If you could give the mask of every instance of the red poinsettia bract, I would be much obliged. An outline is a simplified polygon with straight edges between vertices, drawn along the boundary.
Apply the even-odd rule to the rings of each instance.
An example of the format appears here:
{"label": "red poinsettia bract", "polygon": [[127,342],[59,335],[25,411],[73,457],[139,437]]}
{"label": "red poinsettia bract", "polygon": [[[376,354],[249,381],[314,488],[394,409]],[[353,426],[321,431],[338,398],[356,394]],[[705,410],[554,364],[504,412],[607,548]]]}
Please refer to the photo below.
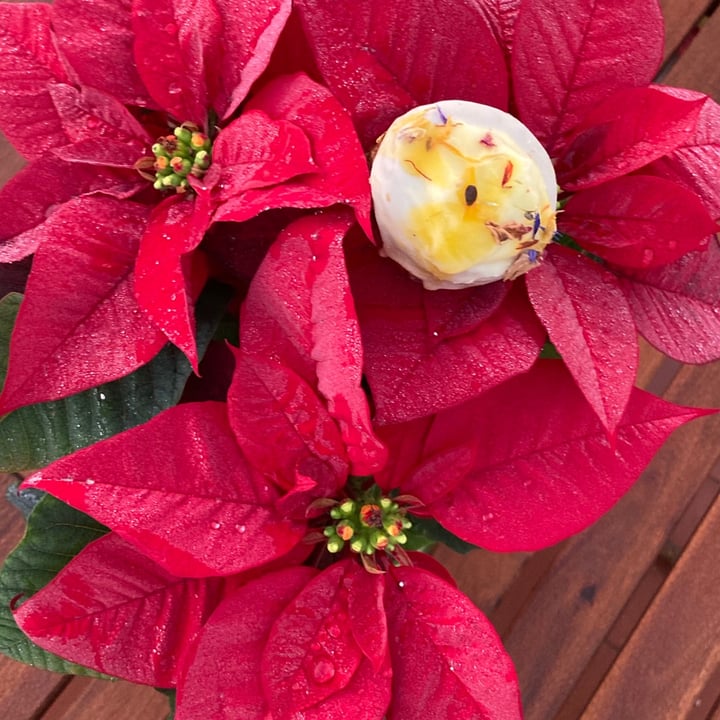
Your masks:
{"label": "red poinsettia bract", "polygon": [[290,11],[289,0],[251,4],[227,0],[125,0],[117,1],[59,0],[52,4],[0,3],[3,43],[0,127],[29,164],[0,191],[1,231],[0,262],[14,262],[34,252],[34,263],[11,344],[9,370],[0,406],[3,413],[25,404],[62,397],[125,375],[153,357],[168,339],[184,351],[197,370],[193,305],[208,275],[207,261],[198,247],[211,222],[246,220],[271,207],[320,207],[344,201],[354,207],[362,224],[368,226],[369,198],[364,158],[348,117],[328,91],[301,74],[276,77],[245,103],[247,93],[265,68]]}
{"label": "red poinsettia bract", "polygon": [[[573,0],[560,6],[550,0],[453,0],[413,2],[297,0],[296,7],[323,79],[350,112],[367,149],[395,118],[416,105],[451,99],[467,100],[512,110],[542,142],[554,160],[561,190],[560,243],[549,247],[543,262],[512,288],[500,283],[468,290],[427,291],[394,264],[367,250],[349,262],[363,333],[367,371],[380,422],[397,422],[429,414],[475,396],[499,382],[527,369],[537,355],[546,332],[610,435],[617,431],[631,397],[638,363],[637,331],[666,353],[683,361],[703,362],[720,357],[719,285],[714,280],[720,249],[709,239],[718,228],[720,201],[717,168],[720,157],[720,107],[701,93],[650,85],[662,58],[663,20],[656,0],[617,4],[608,0]],[[531,305],[545,330],[527,314]]]}

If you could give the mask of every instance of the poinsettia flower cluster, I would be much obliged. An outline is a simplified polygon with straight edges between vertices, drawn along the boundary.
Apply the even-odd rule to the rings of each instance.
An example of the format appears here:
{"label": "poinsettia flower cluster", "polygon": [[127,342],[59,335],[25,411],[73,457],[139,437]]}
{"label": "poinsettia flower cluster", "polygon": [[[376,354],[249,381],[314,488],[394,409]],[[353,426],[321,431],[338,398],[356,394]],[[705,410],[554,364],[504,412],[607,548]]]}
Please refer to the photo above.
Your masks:
{"label": "poinsettia flower cluster", "polygon": [[[149,422],[62,459],[29,478],[25,485],[46,490],[108,526],[112,532],[88,546],[44,589],[22,605],[15,616],[26,633],[42,647],[108,674],[179,691],[177,718],[224,717],[347,717],[349,706],[366,718],[402,718],[410,716],[520,718],[517,683],[512,665],[490,624],[431,559],[400,550],[387,540],[414,532],[410,520],[398,524],[404,502],[418,516],[431,516],[473,543],[501,549],[531,548],[551,543],[590,522],[621,495],[673,428],[700,414],[635,390],[612,450],[599,421],[559,362],[551,361],[475,400],[413,423],[373,430],[361,381],[362,357],[341,242],[353,219],[349,211],[332,210],[298,220],[279,236],[254,278],[241,315],[240,346],[227,402],[187,402],[162,413]],[[498,424],[517,422],[524,432],[497,432]],[[528,387],[539,387],[537,400],[525,404]],[[486,443],[491,424],[499,441],[490,448]],[[329,536],[349,541],[343,547],[324,542]],[[354,547],[364,524],[371,532]],[[349,521],[353,503],[360,511]]]}
{"label": "poinsettia flower cluster", "polygon": [[[662,19],[655,0],[626,3],[568,1],[560,17],[550,0],[412,0],[411,5],[372,0],[274,0],[250,5],[233,0],[58,0],[52,5],[0,3],[4,36],[0,126],[29,164],[0,191],[3,222],[0,263],[34,257],[13,339],[0,412],[70,394],[131,373],[171,341],[199,368],[192,308],[209,275],[236,282],[241,328],[225,400],[183,402],[139,426],[55,462],[27,481],[93,517],[112,531],[80,552],[41,592],[18,604],[17,621],[40,646],[104,673],[178,691],[177,718],[310,718],[521,717],[513,666],[493,629],[436,562],[402,548],[422,538],[422,519],[431,519],[468,543],[502,551],[543,548],[585,528],[625,493],[671,431],[705,411],[677,407],[634,388],[638,331],[672,357],[698,362],[719,357],[716,221],[719,106],[701,94],[650,85],[661,58]],[[456,99],[513,110],[550,153],[561,188],[558,239],[524,278],[472,288],[430,291],[380,252],[371,221],[367,155],[393,119],[414,106]],[[564,362],[537,360],[549,336]]]}
{"label": "poinsettia flower cluster", "polygon": [[[290,10],[289,0],[274,0],[251,6],[226,0],[209,0],[191,7],[167,0],[143,0],[101,3],[61,0],[52,4],[0,3],[5,51],[0,61],[3,77],[0,128],[29,163],[0,193],[3,222],[0,262],[14,262],[34,253],[34,261],[11,349],[10,367],[0,406],[5,413],[21,405],[62,397],[125,375],[151,359],[168,340],[184,351],[197,371],[193,304],[208,277],[208,259],[198,248],[210,223],[248,220],[269,207],[320,207],[343,200],[357,208],[359,222],[368,228],[369,198],[364,177],[365,161],[348,117],[328,91],[301,73],[277,77],[237,110],[266,65]],[[336,149],[342,145],[343,162],[335,162]]]}

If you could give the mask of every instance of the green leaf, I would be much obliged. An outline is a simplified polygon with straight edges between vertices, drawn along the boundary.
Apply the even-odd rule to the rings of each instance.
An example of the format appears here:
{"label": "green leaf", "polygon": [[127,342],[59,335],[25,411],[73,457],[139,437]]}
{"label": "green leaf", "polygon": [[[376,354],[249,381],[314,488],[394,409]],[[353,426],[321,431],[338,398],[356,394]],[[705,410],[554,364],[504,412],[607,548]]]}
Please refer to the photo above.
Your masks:
{"label": "green leaf", "polygon": [[562,359],[562,357],[554,345],[550,340],[546,340],[546,341],[540,353],[539,357],[542,359]]}
{"label": "green leaf", "polygon": [[92,519],[47,494],[30,514],[25,535],[19,544],[7,557],[0,573],[0,652],[14,659],[36,667],[57,672],[106,677],[94,671],[64,660],[58,656],[45,651],[28,639],[15,623],[11,608],[13,604],[21,605],[21,598],[28,598],[41,589],[79,552],[89,543],[105,534],[107,529]]}
{"label": "green leaf", "polygon": [[[152,361],[126,377],[61,400],[24,407],[0,418],[0,471],[11,472],[43,467],[58,458],[147,421],[160,412],[178,402],[192,369],[182,352],[168,344]],[[203,354],[222,316],[228,299],[228,289],[214,284],[203,293],[196,307],[198,351]],[[22,297],[19,293],[11,293],[0,301],[0,378],[4,379],[7,367],[10,336]]]}
{"label": "green leaf", "polygon": [[431,543],[441,542],[456,552],[466,554],[472,550],[477,549],[475,545],[468,543],[454,535],[447,530],[434,519],[430,518],[411,516],[413,534],[418,533],[425,537]]}

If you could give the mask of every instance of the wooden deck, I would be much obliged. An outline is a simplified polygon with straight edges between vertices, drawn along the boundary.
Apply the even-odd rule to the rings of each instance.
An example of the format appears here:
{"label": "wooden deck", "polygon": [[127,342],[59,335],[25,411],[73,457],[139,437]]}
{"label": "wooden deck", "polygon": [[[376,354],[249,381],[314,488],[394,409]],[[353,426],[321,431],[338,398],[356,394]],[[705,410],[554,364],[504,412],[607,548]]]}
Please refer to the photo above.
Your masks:
{"label": "wooden deck", "polygon": [[[445,550],[439,553],[466,592],[493,620],[515,661],[520,678],[527,720],[720,720],[720,416],[697,420],[674,434],[633,489],[610,513],[585,533],[540,553],[499,555],[478,551],[462,557]],[[9,720],[165,720],[167,701],[150,688],[61,676],[20,665],[0,655],[0,717]],[[661,0],[668,21],[666,70],[661,81],[703,91],[720,100],[720,9],[701,20],[718,5],[717,0]],[[720,408],[720,363],[697,367],[683,367],[644,346],[640,385],[676,403]],[[14,509],[0,502],[0,555],[5,556],[21,535],[23,523]],[[0,173],[7,177],[14,161],[0,144]]]}

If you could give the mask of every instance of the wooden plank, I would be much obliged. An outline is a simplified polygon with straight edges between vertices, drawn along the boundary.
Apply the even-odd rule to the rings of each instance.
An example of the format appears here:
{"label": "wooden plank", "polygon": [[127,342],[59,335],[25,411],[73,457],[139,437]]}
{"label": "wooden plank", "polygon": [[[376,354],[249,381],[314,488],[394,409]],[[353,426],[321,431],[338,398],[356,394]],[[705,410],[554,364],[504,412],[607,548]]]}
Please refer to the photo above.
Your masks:
{"label": "wooden plank", "polygon": [[665,20],[665,60],[678,49],[685,37],[712,4],[712,0],[659,0]]}
{"label": "wooden plank", "polygon": [[[696,421],[675,433],[631,492],[607,515],[594,526],[566,543],[553,566],[507,635],[506,644],[516,663],[523,691],[527,720],[546,720],[554,718],[642,578],[654,561],[674,525],[716,461],[717,438],[720,434],[720,416]],[[700,405],[720,405],[720,364],[682,369],[670,389],[670,400]]]}
{"label": "wooden plank", "polygon": [[672,67],[663,81],[666,84],[689,88],[703,92],[719,100],[720,96],[720,12],[716,11],[704,24],[688,49],[681,57],[676,65]]}
{"label": "wooden plank", "polygon": [[677,720],[688,716],[707,682],[720,663],[720,614],[717,603],[720,590],[720,502],[716,502],[656,600],[639,625],[628,644],[583,715],[583,720],[636,720],[643,717],[658,720]]}
{"label": "wooden plank", "polygon": [[0,717],[10,720],[36,720],[38,713],[47,706],[49,699],[57,695],[64,687],[67,682],[65,676],[37,669],[0,655]]}
{"label": "wooden plank", "polygon": [[122,681],[111,682],[78,677],[74,677],[67,688],[38,720],[165,720],[169,712],[169,706],[166,698],[150,687],[136,685]]}
{"label": "wooden plank", "polygon": [[3,134],[0,131],[0,188],[16,173],[26,164],[21,155],[11,146]]}

